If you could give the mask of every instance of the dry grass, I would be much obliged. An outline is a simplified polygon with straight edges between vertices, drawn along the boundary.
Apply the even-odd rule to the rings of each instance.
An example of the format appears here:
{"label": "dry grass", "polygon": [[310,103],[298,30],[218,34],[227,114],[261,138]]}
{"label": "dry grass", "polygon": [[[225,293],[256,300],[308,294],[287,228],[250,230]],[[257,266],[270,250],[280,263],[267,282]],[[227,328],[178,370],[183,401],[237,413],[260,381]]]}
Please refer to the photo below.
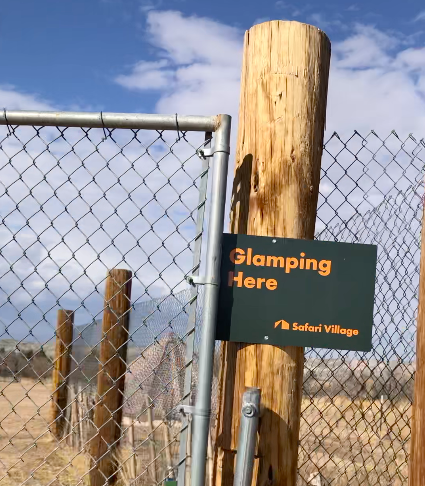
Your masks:
{"label": "dry grass", "polygon": [[307,479],[313,473],[320,470],[325,484],[336,486],[365,486],[369,485],[380,486],[396,486],[407,485],[411,406],[410,402],[406,401],[394,403],[358,399],[352,400],[341,396],[333,399],[323,398],[302,401],[302,417],[300,437],[302,446],[299,454],[300,486],[308,483],[300,478]]}
{"label": "dry grass", "polygon": [[[148,424],[144,422],[135,422],[134,434],[136,445],[136,462],[135,467],[138,486],[152,486],[159,482],[163,482],[169,472],[166,449],[167,449],[173,465],[178,464],[179,454],[179,444],[178,440],[179,436],[180,424],[166,424],[162,421],[156,420],[153,424],[154,429],[153,438],[155,453],[156,458],[153,465],[150,465],[151,461],[149,442],[149,431]],[[119,452],[118,461],[123,466],[121,472],[121,477],[124,484],[129,484],[134,483],[130,465],[133,452],[128,441],[128,433],[126,433]],[[131,422],[129,418],[124,418],[123,424]],[[166,427],[168,430],[166,441],[164,433]]]}
{"label": "dry grass", "polygon": [[77,454],[66,446],[63,442],[58,444],[48,430],[50,406],[50,386],[46,386],[29,379],[24,379],[20,382],[0,382],[0,481],[2,485],[18,485],[26,481],[27,486],[46,485],[75,485],[79,483],[86,483],[88,478],[84,475],[88,470],[87,458],[82,454]]}
{"label": "dry grass", "polygon": [[[42,485],[64,486],[82,484],[89,484],[89,456],[67,446],[63,440],[59,445],[49,431],[51,383],[44,385],[29,379],[23,379],[19,382],[0,382],[0,485],[15,486],[24,483],[29,486]],[[135,437],[138,443],[144,444],[136,450],[138,486],[153,485],[154,481],[144,465],[149,464],[150,460],[146,438],[148,434],[147,423],[142,422],[135,425]],[[132,453],[128,443],[128,433],[125,433],[117,458],[121,466],[118,485],[135,483],[130,471],[130,457]],[[165,447],[162,421],[155,421],[155,446],[158,457],[155,462],[158,480],[166,476]],[[177,462],[178,450],[178,443],[172,440],[171,453]],[[122,426],[128,427],[131,421],[126,417]],[[177,429],[171,429],[171,440],[177,433]]]}
{"label": "dry grass", "polygon": [[[304,399],[302,404],[301,443],[299,460],[300,478],[298,484],[304,486],[308,477],[319,469],[323,478],[323,485],[342,486],[407,486],[407,469],[410,433],[410,417],[411,409],[409,401],[394,403],[384,402],[382,409],[380,401],[352,400],[348,398],[337,397],[332,400],[328,398]],[[37,383],[30,379],[12,383],[0,382],[0,484],[17,486],[23,483],[33,486],[88,484],[89,463],[86,455],[68,447],[64,443],[58,444],[49,432],[50,386]],[[137,486],[153,484],[151,474],[142,474],[149,461],[148,443],[137,449]],[[155,420],[155,439],[158,480],[163,477],[165,470],[164,434],[161,426]],[[130,484],[132,479],[129,468],[131,452],[126,436],[119,451],[120,462],[124,465],[119,484]],[[148,433],[145,422],[135,425],[135,436],[140,445]],[[178,455],[178,443],[173,441],[171,456],[176,460]],[[177,422],[170,430],[171,438],[179,431]],[[124,427],[130,425],[124,420]]]}

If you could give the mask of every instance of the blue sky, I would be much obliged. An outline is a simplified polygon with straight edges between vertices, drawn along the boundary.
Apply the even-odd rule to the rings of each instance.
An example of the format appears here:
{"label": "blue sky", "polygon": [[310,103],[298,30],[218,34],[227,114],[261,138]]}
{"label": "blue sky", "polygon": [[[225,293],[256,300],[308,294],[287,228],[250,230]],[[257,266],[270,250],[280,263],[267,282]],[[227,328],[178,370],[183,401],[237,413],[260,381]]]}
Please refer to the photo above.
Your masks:
{"label": "blue sky", "polygon": [[[327,137],[335,130],[347,137],[357,130],[364,134],[374,129],[384,138],[394,129],[402,138],[413,132],[418,140],[425,136],[425,8],[417,1],[400,3],[379,1],[354,3],[349,1],[298,3],[264,0],[260,2],[201,2],[174,0],[75,0],[68,2],[53,0],[21,0],[3,3],[0,21],[0,108],[19,109],[178,113],[183,114],[207,114],[228,113],[233,116],[233,146],[236,139],[243,32],[256,23],[272,19],[296,20],[316,25],[327,33],[333,43],[327,114]],[[67,258],[67,252],[81,246],[80,240],[86,234],[65,236],[68,248],[59,248],[62,236],[58,223],[54,236],[43,232],[43,222],[36,222],[40,203],[32,196],[19,206],[20,215],[6,216],[39,180],[28,172],[24,178],[27,185],[0,196],[2,217],[6,220],[0,231],[0,244],[9,249],[0,255],[10,260],[0,261],[0,275],[5,272],[7,283],[0,282],[4,299],[20,283],[7,275],[11,261],[18,262],[14,272],[23,272],[27,294],[25,303],[17,302],[12,318],[1,314],[0,318],[9,321],[16,318],[16,309],[25,306],[31,295],[38,295],[46,280],[57,273],[57,262]],[[123,245],[115,256],[103,253],[97,269],[90,267],[91,282],[81,282],[81,295],[66,297],[64,305],[74,309],[92,289],[92,282],[102,282],[106,268],[112,268],[125,252]],[[80,258],[73,258],[69,268],[70,280],[81,275],[80,262],[88,267],[93,258],[94,241],[89,241]],[[16,224],[23,224],[20,239],[36,253],[29,265],[23,256],[22,249],[11,245],[11,234]],[[52,211],[64,211],[65,203],[47,187],[38,197],[51,202]],[[6,156],[0,183],[13,185],[16,177]],[[40,309],[55,308],[55,299],[40,296]],[[28,308],[28,321],[41,320],[39,309]],[[93,316],[102,308],[99,294],[97,300],[88,306]],[[69,180],[69,197],[84,178]],[[13,163],[24,167],[30,163],[22,153]],[[26,335],[26,329],[17,324],[14,328],[20,338]],[[117,147],[105,145],[107,157],[111,157]],[[39,332],[43,339],[52,333],[51,326]],[[71,165],[67,164],[56,177],[63,177]],[[152,280],[158,279],[158,269],[151,269]],[[104,235],[102,242],[109,245],[111,235]],[[103,204],[102,211],[113,212],[113,208]],[[36,234],[44,234],[41,248]],[[53,310],[49,318],[53,326],[55,317]],[[13,138],[6,141],[14,151]],[[62,282],[65,291],[70,288],[68,282]],[[44,130],[50,138],[54,129]],[[31,229],[24,221],[31,217]],[[4,126],[2,134],[8,136]]]}
{"label": "blue sky", "polygon": [[[264,0],[260,2],[223,1],[201,2],[178,0],[143,1],[139,0],[74,0],[70,2],[22,0],[3,4],[0,26],[0,60],[2,68],[0,78],[0,104],[10,108],[53,107],[57,108],[140,112],[171,111],[182,107],[178,102],[160,103],[167,98],[173,83],[163,79],[158,89],[124,82],[122,76],[130,74],[134,66],[141,61],[168,62],[166,68],[174,72],[179,68],[201,63],[207,68],[226,64],[225,59],[235,66],[234,72],[225,72],[226,80],[219,89],[208,88],[201,93],[208,97],[214,96],[217,103],[201,101],[182,111],[190,112],[192,106],[202,113],[207,110],[231,112],[234,116],[237,106],[237,87],[240,52],[238,48],[245,30],[256,22],[271,19],[290,19],[314,24],[326,31],[333,43],[335,58],[336,44],[352,39],[360,26],[366,26],[386,38],[378,40],[382,51],[393,58],[397,53],[410,48],[422,48],[425,44],[425,13],[419,1],[394,2],[383,1],[291,2]],[[201,29],[191,37],[185,32],[178,32],[179,26],[185,31],[197,25],[216,32],[203,34]],[[197,51],[185,58],[178,50],[179,41],[183,52],[189,42],[196,44]],[[373,68],[379,65],[379,59],[372,59],[368,66],[347,66],[353,70]],[[202,51],[213,51],[216,37],[221,38],[216,47],[216,57],[209,53],[203,58]],[[200,74],[191,81],[198,84],[206,82]],[[168,39],[161,39],[158,30],[169,33]],[[231,96],[233,101],[226,104],[219,100],[223,95],[226,100]],[[374,35],[364,33],[371,43]],[[175,22],[176,18],[185,19],[185,22]],[[171,53],[173,43],[177,49]],[[366,46],[359,44],[362,51]]]}

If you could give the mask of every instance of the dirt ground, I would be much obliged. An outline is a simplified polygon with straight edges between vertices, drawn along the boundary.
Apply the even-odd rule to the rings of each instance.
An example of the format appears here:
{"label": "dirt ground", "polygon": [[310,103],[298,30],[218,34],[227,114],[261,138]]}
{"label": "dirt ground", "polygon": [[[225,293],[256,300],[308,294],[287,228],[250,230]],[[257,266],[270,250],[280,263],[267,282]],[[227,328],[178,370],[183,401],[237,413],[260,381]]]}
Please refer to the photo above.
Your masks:
{"label": "dirt ground", "polygon": [[27,486],[44,485],[74,485],[87,481],[87,459],[81,454],[76,456],[74,452],[64,444],[57,442],[49,431],[50,387],[41,384],[29,379],[24,379],[20,382],[0,382],[0,485],[17,485],[26,482]]}
{"label": "dirt ground", "polygon": [[[323,484],[335,486],[355,486],[360,485],[407,486],[407,467],[410,433],[410,419],[411,407],[408,401],[394,403],[337,397],[331,398],[303,399],[300,437],[301,443],[299,459],[300,476],[297,484],[301,486],[308,484],[308,479],[314,476],[320,467]],[[37,485],[50,486],[88,484],[89,461],[86,456],[55,440],[49,430],[50,386],[37,383],[30,379],[24,379],[20,382],[0,382],[0,485]],[[135,431],[142,434],[143,423]],[[173,457],[178,449],[178,444],[174,444]],[[139,455],[138,461],[144,462],[145,458]],[[157,449],[162,449],[159,438]],[[163,436],[159,427],[158,435]]]}
{"label": "dirt ground", "polygon": [[[89,455],[65,445],[65,441],[58,442],[49,430],[51,383],[44,385],[31,379],[23,379],[19,382],[10,382],[0,381],[0,485],[15,486],[23,484],[30,486],[42,485],[66,486],[89,485]],[[141,476],[137,481],[138,486],[153,485],[155,481],[151,478],[152,468],[148,468],[146,473],[146,465],[150,463],[148,442],[138,450],[136,461],[138,472]],[[129,458],[131,454],[127,440],[129,433],[125,433],[117,460],[123,465],[118,486],[131,483]],[[158,479],[163,477],[162,466],[162,459],[164,444],[162,421],[154,421],[156,453],[159,457],[155,460]],[[140,441],[147,439],[147,423],[136,422],[134,429],[135,438]],[[170,451],[177,461],[178,451],[178,443],[173,441]],[[128,417],[124,417],[122,427],[127,428],[132,421]],[[176,431],[171,430],[169,433],[172,439]]]}

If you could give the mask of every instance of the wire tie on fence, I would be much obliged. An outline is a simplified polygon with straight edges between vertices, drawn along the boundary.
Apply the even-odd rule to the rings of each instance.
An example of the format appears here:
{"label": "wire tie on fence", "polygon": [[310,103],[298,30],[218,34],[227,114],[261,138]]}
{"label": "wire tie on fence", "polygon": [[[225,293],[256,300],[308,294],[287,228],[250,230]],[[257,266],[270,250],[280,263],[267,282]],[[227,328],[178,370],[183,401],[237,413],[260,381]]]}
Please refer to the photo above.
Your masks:
{"label": "wire tie on fence", "polygon": [[8,137],[12,135],[12,133],[9,122],[8,121],[6,113],[6,109],[4,108],[3,107],[4,116],[5,122],[6,120],[6,125],[8,129],[9,135],[8,133]]}
{"label": "wire tie on fence", "polygon": [[181,138],[180,135],[181,130],[180,130],[178,122],[178,115],[179,114],[175,113],[175,117],[177,132],[177,137],[176,142],[179,142]]}
{"label": "wire tie on fence", "polygon": [[103,137],[102,141],[106,141],[107,139],[106,129],[103,118],[103,113],[101,110],[100,115],[104,135],[104,139]]}

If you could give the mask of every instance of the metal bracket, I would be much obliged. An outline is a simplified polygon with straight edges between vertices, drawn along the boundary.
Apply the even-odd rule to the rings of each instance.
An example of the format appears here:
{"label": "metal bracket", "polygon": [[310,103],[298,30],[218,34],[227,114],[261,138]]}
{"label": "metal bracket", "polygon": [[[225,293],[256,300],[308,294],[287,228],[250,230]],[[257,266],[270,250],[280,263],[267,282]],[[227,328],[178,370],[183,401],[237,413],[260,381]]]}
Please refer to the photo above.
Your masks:
{"label": "metal bracket", "polygon": [[217,147],[215,146],[212,148],[201,148],[197,150],[197,152],[198,156],[204,159],[208,158],[213,157],[215,153],[219,152],[223,152],[229,154],[230,152],[230,146],[222,146],[218,145]]}
{"label": "metal bracket", "polygon": [[177,411],[183,414],[184,416],[189,415],[193,415],[194,413],[195,407],[193,406],[182,404],[177,407]]}
{"label": "metal bracket", "polygon": [[185,278],[188,282],[189,284],[193,286],[200,285],[213,285],[218,286],[218,283],[212,280],[205,276],[189,275],[188,274]]}
{"label": "metal bracket", "polygon": [[177,411],[183,414],[183,416],[190,415],[198,415],[211,417],[212,413],[212,411],[211,410],[208,414],[200,412],[196,408],[195,406],[185,405],[186,404],[182,404],[178,406],[177,407]]}
{"label": "metal bracket", "polygon": [[211,148],[200,148],[202,149],[198,149],[197,152],[198,156],[204,159],[211,157],[213,157],[214,153],[213,149]]}

